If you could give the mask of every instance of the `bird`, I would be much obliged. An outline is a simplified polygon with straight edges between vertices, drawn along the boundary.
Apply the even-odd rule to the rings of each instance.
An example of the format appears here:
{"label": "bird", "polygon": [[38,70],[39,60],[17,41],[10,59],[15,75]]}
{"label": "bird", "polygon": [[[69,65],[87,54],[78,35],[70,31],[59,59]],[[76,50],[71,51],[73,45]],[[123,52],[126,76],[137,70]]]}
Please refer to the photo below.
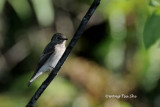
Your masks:
{"label": "bird", "polygon": [[48,71],[52,71],[56,65],[63,54],[66,48],[65,43],[66,45],[66,40],[68,40],[65,35],[64,35],[60,33],[55,33],[51,39],[50,43],[47,45],[43,51],[42,55],[40,56],[39,61],[37,65],[36,69],[33,75],[28,83],[28,88],[34,80],[45,72]]}

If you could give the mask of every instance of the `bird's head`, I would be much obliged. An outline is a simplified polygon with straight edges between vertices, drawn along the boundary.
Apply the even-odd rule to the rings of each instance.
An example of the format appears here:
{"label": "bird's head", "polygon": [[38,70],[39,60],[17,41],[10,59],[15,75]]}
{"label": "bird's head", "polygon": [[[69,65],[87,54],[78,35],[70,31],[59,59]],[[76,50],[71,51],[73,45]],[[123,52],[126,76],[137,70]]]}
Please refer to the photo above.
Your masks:
{"label": "bird's head", "polygon": [[64,35],[60,33],[55,33],[57,34],[54,34],[51,40],[51,42],[56,42],[54,43],[60,44],[64,42],[66,40],[68,40],[65,35]]}

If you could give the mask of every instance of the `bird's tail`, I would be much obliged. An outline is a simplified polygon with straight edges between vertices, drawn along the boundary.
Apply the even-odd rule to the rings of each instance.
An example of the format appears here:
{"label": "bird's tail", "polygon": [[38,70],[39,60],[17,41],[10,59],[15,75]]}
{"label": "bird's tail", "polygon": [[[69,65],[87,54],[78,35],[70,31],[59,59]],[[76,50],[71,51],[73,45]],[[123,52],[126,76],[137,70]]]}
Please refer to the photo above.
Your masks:
{"label": "bird's tail", "polygon": [[33,81],[43,73],[44,72],[39,72],[33,76],[28,83],[28,88],[30,86]]}

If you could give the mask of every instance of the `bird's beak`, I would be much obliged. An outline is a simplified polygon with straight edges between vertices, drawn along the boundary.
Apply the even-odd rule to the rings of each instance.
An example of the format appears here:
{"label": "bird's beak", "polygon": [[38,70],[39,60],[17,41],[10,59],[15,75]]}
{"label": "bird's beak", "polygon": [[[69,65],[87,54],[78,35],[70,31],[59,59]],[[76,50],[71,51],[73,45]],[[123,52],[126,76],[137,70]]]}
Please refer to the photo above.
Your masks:
{"label": "bird's beak", "polygon": [[63,38],[63,40],[68,40],[68,38]]}

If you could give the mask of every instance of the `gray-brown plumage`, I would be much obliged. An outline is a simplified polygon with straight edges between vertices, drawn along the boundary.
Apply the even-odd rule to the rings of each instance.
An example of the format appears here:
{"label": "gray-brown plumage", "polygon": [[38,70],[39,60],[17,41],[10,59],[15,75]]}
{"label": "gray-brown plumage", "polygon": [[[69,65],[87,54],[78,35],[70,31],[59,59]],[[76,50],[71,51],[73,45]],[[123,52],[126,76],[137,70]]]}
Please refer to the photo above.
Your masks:
{"label": "gray-brown plumage", "polygon": [[35,79],[46,71],[48,70],[51,71],[56,65],[59,60],[63,54],[66,48],[65,49],[65,44],[67,39],[64,35],[60,33],[55,33],[57,34],[54,34],[52,38],[50,43],[47,45],[42,54],[40,57],[39,61],[36,68],[35,72],[31,78],[28,84],[29,87],[31,84]]}

